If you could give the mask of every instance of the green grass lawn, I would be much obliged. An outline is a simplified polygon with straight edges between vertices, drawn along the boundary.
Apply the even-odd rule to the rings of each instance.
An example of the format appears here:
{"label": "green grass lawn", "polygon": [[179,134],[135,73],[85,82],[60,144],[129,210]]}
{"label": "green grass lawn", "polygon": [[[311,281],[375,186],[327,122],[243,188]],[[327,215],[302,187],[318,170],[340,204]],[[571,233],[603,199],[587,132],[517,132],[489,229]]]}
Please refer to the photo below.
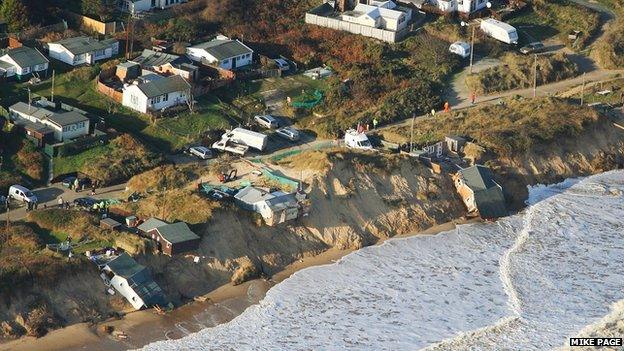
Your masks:
{"label": "green grass lawn", "polygon": [[53,161],[53,170],[55,175],[68,174],[79,170],[87,163],[91,160],[95,159],[112,151],[110,144],[106,144],[93,147],[80,153],[75,155],[55,157]]}
{"label": "green grass lawn", "polygon": [[558,30],[549,24],[547,20],[539,16],[533,11],[527,11],[515,17],[514,17],[507,22],[518,29],[521,43],[528,43],[534,41],[543,41],[553,37],[559,34]]}

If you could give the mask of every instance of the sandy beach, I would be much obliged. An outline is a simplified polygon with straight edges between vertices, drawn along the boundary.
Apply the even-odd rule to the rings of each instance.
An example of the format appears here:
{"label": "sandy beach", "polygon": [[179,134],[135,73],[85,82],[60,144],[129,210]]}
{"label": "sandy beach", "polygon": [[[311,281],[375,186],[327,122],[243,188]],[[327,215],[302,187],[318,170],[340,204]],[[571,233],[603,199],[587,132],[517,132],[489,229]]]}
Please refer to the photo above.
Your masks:
{"label": "sandy beach", "polygon": [[[84,323],[77,324],[53,331],[41,338],[26,337],[0,344],[0,351],[22,351],[41,350],[56,351],[91,350],[118,351],[139,348],[152,342],[168,339],[177,339],[194,332],[228,322],[240,314],[247,308],[263,299],[267,291],[273,286],[286,279],[296,272],[309,267],[330,264],[354,251],[331,249],[320,254],[293,263],[267,280],[263,279],[256,279],[237,286],[225,285],[207,294],[205,302],[192,302],[161,316],[150,309],[130,313],[118,320],[111,320],[95,325]],[[422,232],[396,237],[405,237],[415,235],[435,234],[454,229],[456,224],[465,223],[456,221],[434,226]],[[126,337],[120,338],[102,331],[103,325],[113,327],[116,333],[122,332]]]}

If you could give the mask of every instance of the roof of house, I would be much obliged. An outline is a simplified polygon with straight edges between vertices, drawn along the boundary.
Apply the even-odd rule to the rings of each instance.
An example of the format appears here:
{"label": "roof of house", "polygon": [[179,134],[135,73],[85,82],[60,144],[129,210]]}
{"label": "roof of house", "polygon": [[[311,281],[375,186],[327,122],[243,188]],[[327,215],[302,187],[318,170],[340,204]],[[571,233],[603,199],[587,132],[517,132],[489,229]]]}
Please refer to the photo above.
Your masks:
{"label": "roof of house", "polygon": [[74,55],[78,55],[86,53],[105,49],[109,47],[118,42],[116,39],[108,39],[100,41],[96,39],[90,37],[82,36],[83,37],[78,37],[63,39],[59,41],[50,44],[57,44],[61,45]]}
{"label": "roof of house", "polygon": [[131,61],[127,61],[127,62],[118,63],[117,68],[126,68],[138,67],[139,65],[139,63]]}
{"label": "roof of house", "polygon": [[35,103],[30,105],[23,102],[18,102],[8,108],[11,110],[26,115],[31,116],[40,120],[48,119],[55,124],[61,126],[71,125],[80,122],[88,121],[89,119],[84,115],[76,111],[54,112],[39,106]]}
{"label": "roof of house", "polygon": [[481,165],[470,166],[459,171],[461,174],[467,186],[468,186],[474,191],[485,190],[494,187],[498,185],[494,180],[491,171],[488,167]]}
{"label": "roof of house", "polygon": [[137,87],[149,98],[155,97],[170,93],[176,92],[187,91],[191,86],[185,79],[178,75],[173,75],[165,78],[153,80],[142,84],[138,84]]}
{"label": "roof of house", "polygon": [[152,278],[148,270],[145,266],[139,264],[131,257],[125,252],[107,263],[107,265],[114,274],[122,277],[128,280],[128,284],[143,300],[145,304],[150,305],[166,303],[163,291]]}
{"label": "roof of house", "polygon": [[13,65],[9,63],[4,61],[0,61],[0,70],[8,71]]}
{"label": "roof of house", "polygon": [[173,244],[185,242],[199,239],[199,236],[192,232],[186,223],[182,222],[176,222],[178,223],[169,224],[162,226],[157,227],[156,229],[158,232],[164,239]]}
{"label": "roof of house", "polygon": [[160,52],[148,49],[144,49],[140,56],[136,57],[131,61],[138,63],[144,67],[158,67],[166,64],[171,63],[182,60],[185,60],[179,56],[167,53]]}
{"label": "roof of house", "polygon": [[136,228],[140,230],[147,233],[148,232],[159,227],[169,224],[159,219],[152,217],[147,220],[138,226]]}
{"label": "roof of house", "polygon": [[220,61],[223,60],[249,53],[253,53],[253,50],[237,40],[223,39],[215,39],[210,41],[199,44],[192,47],[193,48],[203,49],[218,60]]}
{"label": "roof of house", "polygon": [[42,123],[37,122],[33,122],[25,119],[20,118],[15,121],[15,125],[16,124],[22,127],[27,130],[40,133],[46,135],[44,134],[54,133],[54,130],[52,129],[48,126]]}
{"label": "roof of house", "polygon": [[234,198],[242,202],[249,204],[253,204],[257,203],[261,201],[267,200],[275,197],[275,196],[261,189],[256,188],[250,185],[244,188],[237,193]]}
{"label": "roof of house", "polygon": [[6,52],[6,56],[7,55],[21,67],[30,67],[47,63],[49,63],[48,59],[36,49],[24,46],[22,47],[11,49]]}
{"label": "roof of house", "polygon": [[499,218],[507,215],[507,211],[505,207],[505,200],[502,190],[494,180],[491,172],[489,168],[481,165],[476,165],[459,171],[466,185],[473,190],[476,204],[480,214],[484,218]]}
{"label": "roof of house", "polygon": [[75,111],[70,111],[62,113],[54,113],[47,118],[54,123],[58,125],[63,126],[75,124],[80,122],[84,122],[89,120],[87,117]]}
{"label": "roof of house", "polygon": [[293,207],[298,207],[298,202],[295,194],[285,194],[268,199],[265,200],[266,203],[273,211],[286,208]]}

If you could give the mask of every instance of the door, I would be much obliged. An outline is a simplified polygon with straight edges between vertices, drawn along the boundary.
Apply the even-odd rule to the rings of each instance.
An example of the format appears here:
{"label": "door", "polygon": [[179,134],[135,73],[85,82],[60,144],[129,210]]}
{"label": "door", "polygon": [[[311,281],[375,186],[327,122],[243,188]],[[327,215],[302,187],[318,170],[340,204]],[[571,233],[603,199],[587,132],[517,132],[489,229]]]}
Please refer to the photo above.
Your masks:
{"label": "door", "polygon": [[234,69],[238,66],[236,66],[237,62],[237,58],[235,57],[234,57],[230,60],[232,60],[232,69]]}

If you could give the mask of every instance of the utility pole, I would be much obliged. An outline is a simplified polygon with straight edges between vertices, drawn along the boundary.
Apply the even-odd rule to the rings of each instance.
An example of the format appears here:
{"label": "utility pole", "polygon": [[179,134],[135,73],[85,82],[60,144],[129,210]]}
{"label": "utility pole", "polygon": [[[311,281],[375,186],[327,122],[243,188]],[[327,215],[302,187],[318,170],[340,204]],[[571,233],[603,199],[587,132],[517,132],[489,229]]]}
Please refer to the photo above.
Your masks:
{"label": "utility pole", "polygon": [[584,99],[585,81],[585,73],[583,73],[582,80],[582,86],[581,95],[580,104],[582,107],[584,103]]}
{"label": "utility pole", "polygon": [[473,25],[472,30],[471,41],[470,60],[470,64],[469,73],[472,74],[473,72],[473,66],[474,48],[474,42],[475,32],[475,28]]}
{"label": "utility pole", "polygon": [[537,73],[538,61],[538,57],[536,53],[535,56],[534,70],[533,85],[533,98],[537,97],[536,96],[537,82]]}
{"label": "utility pole", "polygon": [[55,77],[55,71],[54,69],[52,75],[52,79],[51,96],[51,102],[54,102],[54,93]]}
{"label": "utility pole", "polygon": [[130,26],[132,18],[132,14],[129,14],[128,20],[128,24],[126,27],[126,42],[125,55],[126,59],[129,59],[129,36]]}
{"label": "utility pole", "polygon": [[409,152],[411,153],[413,150],[413,142],[414,128],[415,114],[414,114],[412,118],[411,125],[411,130],[410,143],[410,147]]}

